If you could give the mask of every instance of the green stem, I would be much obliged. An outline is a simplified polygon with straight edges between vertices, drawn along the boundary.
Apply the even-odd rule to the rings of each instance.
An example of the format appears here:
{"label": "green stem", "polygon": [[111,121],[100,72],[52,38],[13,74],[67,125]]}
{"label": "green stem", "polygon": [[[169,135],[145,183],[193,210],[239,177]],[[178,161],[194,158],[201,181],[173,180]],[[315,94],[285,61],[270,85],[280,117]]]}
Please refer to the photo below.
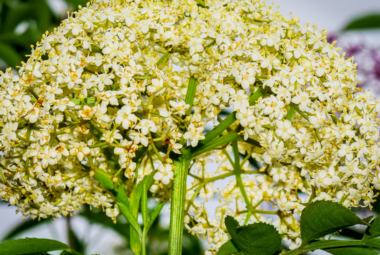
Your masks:
{"label": "green stem", "polygon": [[142,255],[146,255],[146,238],[143,234],[143,237],[141,239],[142,253]]}
{"label": "green stem", "polygon": [[189,83],[185,100],[186,104],[190,105],[186,112],[186,115],[190,115],[191,113],[192,108],[195,95],[197,86],[197,79],[196,79],[192,76],[191,75],[189,82]]}
{"label": "green stem", "polygon": [[186,189],[186,185],[188,170],[190,165],[191,157],[191,153],[186,153],[174,161],[174,178],[172,191],[171,206],[170,224],[169,237],[169,255],[178,255],[182,254],[182,242],[184,222],[185,201]]}
{"label": "green stem", "polygon": [[2,180],[4,184],[8,184],[3,171],[2,167],[0,167],[0,174],[1,180]]}
{"label": "green stem", "polygon": [[230,114],[214,128],[209,132],[205,135],[205,139],[203,140],[199,143],[199,147],[200,147],[210,142],[219,135],[225,130],[231,126],[237,120],[235,114],[235,112],[233,112]]}
{"label": "green stem", "polygon": [[235,141],[231,143],[233,144],[232,145],[234,157],[234,172],[236,179],[236,181],[239,187],[247,207],[249,213],[252,214],[252,204],[249,199],[245,190],[243,180],[242,182],[240,163],[240,155],[238,149],[238,143],[239,142]]}
{"label": "green stem", "polygon": [[235,141],[243,141],[242,137],[236,133],[234,132],[216,139],[209,143],[199,147],[198,149],[198,146],[196,147],[192,150],[190,151],[193,151],[192,156],[195,157],[200,155],[204,153],[226,144]]}
{"label": "green stem", "polygon": [[283,255],[300,255],[308,253],[306,252],[322,249],[334,248],[356,246],[368,246],[361,240],[348,240],[350,241],[344,240],[326,240],[322,241],[318,241],[305,246],[288,252]]}

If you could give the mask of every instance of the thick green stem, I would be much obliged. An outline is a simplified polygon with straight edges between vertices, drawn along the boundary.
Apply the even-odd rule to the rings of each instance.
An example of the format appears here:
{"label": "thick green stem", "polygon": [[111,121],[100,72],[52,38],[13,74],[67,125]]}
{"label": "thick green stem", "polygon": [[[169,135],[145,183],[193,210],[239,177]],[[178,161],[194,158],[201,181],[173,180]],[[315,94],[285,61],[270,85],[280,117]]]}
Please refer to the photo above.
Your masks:
{"label": "thick green stem", "polygon": [[186,185],[188,170],[190,165],[191,157],[191,153],[187,153],[174,161],[174,178],[172,191],[171,208],[170,224],[169,241],[169,255],[178,255],[182,254],[182,241],[184,222],[185,201],[186,189]]}

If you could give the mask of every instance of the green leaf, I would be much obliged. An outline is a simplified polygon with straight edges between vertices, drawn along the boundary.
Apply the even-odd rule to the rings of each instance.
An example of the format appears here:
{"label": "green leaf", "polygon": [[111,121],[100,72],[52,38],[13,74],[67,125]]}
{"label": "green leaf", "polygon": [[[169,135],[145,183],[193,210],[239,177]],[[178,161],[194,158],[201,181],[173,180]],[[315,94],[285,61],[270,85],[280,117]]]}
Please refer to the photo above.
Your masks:
{"label": "green leaf", "polygon": [[34,0],[31,2],[34,2],[33,5],[35,9],[35,19],[37,23],[38,28],[41,32],[45,32],[48,28],[49,30],[50,23],[52,19],[52,13],[49,6],[47,2],[47,0]]}
{"label": "green leaf", "polygon": [[191,113],[192,108],[195,95],[197,86],[197,79],[195,79],[192,75],[189,80],[189,84],[187,90],[186,98],[185,99],[185,103],[189,105],[189,107],[186,112],[186,115],[190,115]]}
{"label": "green leaf", "polygon": [[[125,189],[125,185],[123,183],[119,184],[115,184],[111,179],[111,176],[102,169],[98,168],[95,172],[95,179],[99,181],[102,185],[102,186],[106,188],[115,196],[118,201],[128,206],[129,206],[129,200],[126,193]],[[115,190],[115,185],[117,186]]]}
{"label": "green leaf", "polygon": [[236,253],[238,253],[238,251],[237,249],[231,240],[229,241],[228,241],[221,246],[218,251],[217,255],[228,255]]}
{"label": "green leaf", "polygon": [[7,241],[0,243],[0,255],[18,255],[38,253],[51,251],[62,250],[69,250],[69,247],[65,244],[55,240],[48,239],[26,238],[22,239]]}
{"label": "green leaf", "polygon": [[17,3],[17,5],[12,6],[6,14],[6,17],[4,22],[2,25],[2,29],[6,32],[14,32],[15,29],[21,22],[26,21],[30,19],[33,19],[33,16],[35,9],[34,5],[31,3]]}
{"label": "green leaf", "polygon": [[[137,219],[139,210],[139,206],[141,195],[143,191],[144,184],[142,183],[146,180],[144,180],[138,184],[133,190],[131,196],[130,203],[129,207],[131,215],[134,219]],[[141,234],[137,232],[137,231],[136,227],[132,224],[131,223],[130,230],[130,239],[131,249],[135,254],[139,254],[141,250],[141,245],[139,236],[141,236]]]}
{"label": "green leaf", "polygon": [[82,254],[74,250],[66,250],[64,251],[63,251],[59,254],[62,255],[82,255]]}
{"label": "green leaf", "polygon": [[64,0],[74,8],[77,9],[79,5],[84,6],[86,6],[86,3],[89,1],[87,0]]}
{"label": "green leaf", "polygon": [[380,13],[373,13],[375,14],[371,14],[357,18],[352,21],[343,29],[344,31],[353,30],[373,29],[379,29],[380,27]]}
{"label": "green leaf", "polygon": [[375,238],[367,240],[364,241],[365,245],[370,246],[370,247],[380,249],[380,238]]}
{"label": "green leaf", "polygon": [[141,228],[136,218],[134,217],[133,216],[129,209],[123,204],[119,202],[117,202],[117,204],[122,213],[125,217],[138,233],[140,236],[141,237],[142,237],[142,233]]}
{"label": "green leaf", "polygon": [[85,247],[83,243],[78,237],[76,233],[75,233],[71,227],[70,227],[68,231],[69,243],[72,249],[74,249],[79,252],[84,253],[85,253]]}
{"label": "green leaf", "polygon": [[245,226],[240,227],[237,221],[231,216],[226,216],[225,223],[234,243],[244,254],[249,255],[271,255],[278,254],[281,248],[281,237],[275,228],[271,225],[264,223],[258,223],[252,224]]}
{"label": "green leaf", "polygon": [[369,231],[365,231],[372,237],[369,238],[372,238],[380,236],[380,216],[376,217],[371,223],[371,225],[368,230]]}
{"label": "green leaf", "polygon": [[33,229],[33,228],[44,224],[49,223],[52,221],[52,218],[47,218],[49,219],[39,220],[34,220],[28,219],[23,221],[18,225],[6,234],[3,238],[3,240],[7,240],[11,239],[20,234],[26,231]]}
{"label": "green leaf", "polygon": [[305,244],[312,240],[322,237],[328,234],[350,226],[358,224],[362,224],[367,225],[368,223],[359,218],[356,214],[340,204],[329,201],[316,201],[311,204],[304,209],[301,216],[301,233],[303,244]]}
{"label": "green leaf", "polygon": [[161,202],[163,203],[158,204],[151,212],[149,215],[148,220],[147,218],[147,223],[144,228],[144,234],[145,236],[148,232],[153,223],[160,213],[165,204],[165,203]]}
{"label": "green leaf", "polygon": [[323,249],[327,252],[333,255],[378,255],[378,253],[374,250],[370,248],[364,247],[344,247],[340,248],[328,249]]}
{"label": "green leaf", "polygon": [[13,67],[13,68],[21,64],[21,58],[17,52],[10,46],[8,44],[2,43],[0,41],[0,59],[1,59],[6,62],[8,66]]}

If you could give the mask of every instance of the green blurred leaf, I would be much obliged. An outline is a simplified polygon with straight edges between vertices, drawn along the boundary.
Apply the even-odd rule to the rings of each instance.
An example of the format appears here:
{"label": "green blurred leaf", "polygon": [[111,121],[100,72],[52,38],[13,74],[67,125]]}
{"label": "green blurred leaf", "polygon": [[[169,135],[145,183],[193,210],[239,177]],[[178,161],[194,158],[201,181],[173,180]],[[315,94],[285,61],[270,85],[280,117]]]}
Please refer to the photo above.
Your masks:
{"label": "green blurred leaf", "polygon": [[14,67],[21,64],[21,58],[17,52],[10,46],[8,44],[2,43],[0,41],[0,59],[1,59],[7,63],[9,67]]}
{"label": "green blurred leaf", "polygon": [[229,233],[231,235],[233,242],[244,254],[249,255],[271,255],[278,254],[281,248],[281,237],[275,228],[271,225],[264,223],[257,223],[239,227],[239,223],[231,216],[227,216],[225,219],[225,223]]}
{"label": "green blurred leaf", "polygon": [[231,240],[229,241],[228,241],[221,246],[218,251],[217,255],[228,255],[236,253],[238,253],[238,251],[237,249]]}
{"label": "green blurred leaf", "polygon": [[79,5],[84,6],[86,6],[87,2],[90,2],[87,0],[66,0],[66,2],[76,9]]}
{"label": "green blurred leaf", "polygon": [[20,224],[15,227],[4,236],[3,240],[8,240],[24,232],[32,229],[35,227],[40,226],[44,224],[49,223],[52,221],[52,218],[47,218],[49,219],[41,220],[42,221],[37,220],[33,220],[29,219],[21,222]]}
{"label": "green blurred leaf", "polygon": [[344,248],[325,249],[324,250],[329,253],[333,255],[378,255],[378,253],[374,250],[370,248],[362,247],[342,247]]}
{"label": "green blurred leaf", "polygon": [[84,254],[85,252],[85,247],[83,243],[78,237],[76,233],[75,233],[71,227],[68,229],[69,243],[71,247],[70,248],[75,250],[79,252]]}
{"label": "green blurred leaf", "polygon": [[0,243],[0,255],[20,255],[38,253],[50,251],[63,250],[69,250],[69,247],[65,244],[55,240],[48,239],[26,238],[22,239],[7,241]]}
{"label": "green blurred leaf", "polygon": [[71,251],[63,251],[59,254],[62,255],[82,255],[82,254],[74,250],[69,250]]}
{"label": "green blurred leaf", "polygon": [[108,174],[102,169],[98,168],[95,173],[95,179],[97,180],[115,196],[117,200],[126,205],[129,206],[129,200],[126,193],[125,189],[125,185],[123,183],[119,184],[114,183],[111,179],[111,176]]}
{"label": "green blurred leaf", "polygon": [[371,238],[373,239],[365,240],[365,244],[371,247],[375,248],[380,249],[380,238]]}
{"label": "green blurred leaf", "polygon": [[371,222],[371,226],[369,227],[368,231],[366,231],[371,237],[372,238],[380,236],[380,218],[379,216],[377,217]]}
{"label": "green blurred leaf", "polygon": [[52,14],[52,12],[47,2],[47,0],[33,0],[34,5],[35,9],[36,19],[37,25],[39,30],[43,33],[51,26]]}
{"label": "green blurred leaf", "polygon": [[152,211],[149,215],[148,220],[147,218],[147,223],[144,227],[144,232],[145,236],[146,234],[149,230],[153,223],[160,213],[165,204],[165,203],[161,202],[163,203],[158,204]]}
{"label": "green blurred leaf", "polygon": [[[137,219],[139,210],[140,199],[144,188],[144,180],[138,184],[136,188],[134,188],[131,194],[130,203],[128,210],[133,218],[133,219]],[[141,250],[140,236],[142,236],[137,232],[138,230],[135,225],[131,224],[130,229],[130,239],[131,249],[135,254],[139,254]]]}
{"label": "green blurred leaf", "polygon": [[380,27],[380,13],[373,13],[375,14],[371,14],[357,18],[352,21],[343,29],[344,31],[353,30],[373,29],[379,29]]}
{"label": "green blurred leaf", "polygon": [[303,244],[305,244],[312,240],[322,237],[328,234],[353,225],[360,224],[367,225],[368,223],[359,218],[356,214],[340,204],[329,201],[316,201],[311,204],[304,209],[301,218],[301,233]]}
{"label": "green blurred leaf", "polygon": [[33,15],[35,12],[35,6],[31,3],[16,3],[18,4],[14,4],[6,14],[5,20],[3,25],[2,26],[2,30],[5,32],[14,32],[15,29],[21,22],[26,21],[30,19],[33,19]]}
{"label": "green blurred leaf", "polygon": [[14,35],[16,34],[9,32],[5,32],[7,33],[0,33],[0,42],[5,43],[12,46],[13,47],[16,45],[22,46],[23,48],[28,49],[30,48],[30,44],[33,43],[30,39],[31,38],[26,37],[23,35]]}
{"label": "green blurred leaf", "polygon": [[138,233],[141,238],[142,234],[141,228],[137,220],[132,214],[128,208],[123,204],[119,202],[117,202],[117,204],[120,210],[125,217]]}

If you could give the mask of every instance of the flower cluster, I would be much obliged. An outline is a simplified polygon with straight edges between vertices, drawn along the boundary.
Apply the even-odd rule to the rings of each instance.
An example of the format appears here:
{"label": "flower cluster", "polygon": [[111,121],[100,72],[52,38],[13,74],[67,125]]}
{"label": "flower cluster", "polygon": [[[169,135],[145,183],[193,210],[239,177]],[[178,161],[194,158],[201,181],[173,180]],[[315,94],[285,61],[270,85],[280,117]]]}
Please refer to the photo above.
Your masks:
{"label": "flower cluster", "polygon": [[[378,105],[373,96],[358,89],[355,65],[326,40],[326,30],[319,31],[316,26],[300,26],[297,17],[285,18],[272,6],[258,0],[212,0],[208,1],[180,0],[166,1],[95,0],[73,14],[51,33],[46,33],[16,74],[9,70],[0,76],[0,116],[1,122],[0,197],[18,208],[24,217],[40,218],[70,215],[84,204],[105,209],[108,216],[115,219],[119,212],[113,195],[96,180],[97,173],[109,177],[116,184],[123,183],[129,195],[144,178],[152,178],[151,192],[161,201],[170,201],[175,166],[172,161],[186,149],[207,148],[202,143],[206,136],[206,124],[212,125],[222,121],[227,111],[237,120],[219,136],[235,133],[240,136],[237,149],[227,143],[211,149],[192,159],[185,205],[185,225],[190,232],[207,238],[211,248],[206,253],[213,254],[229,238],[223,221],[228,214],[246,223],[259,221],[271,223],[297,247],[300,230],[294,214],[301,213],[305,205],[315,200],[336,200],[347,206],[369,206],[376,196],[372,189],[380,187],[379,159]],[[214,215],[207,210],[207,202],[218,196],[221,202]],[[235,175],[222,189],[215,188],[219,181]],[[258,170],[251,170],[257,161],[261,162]],[[209,170],[216,162],[216,171]],[[279,219],[272,222],[272,215]],[[242,175],[237,177],[237,168]]]}

